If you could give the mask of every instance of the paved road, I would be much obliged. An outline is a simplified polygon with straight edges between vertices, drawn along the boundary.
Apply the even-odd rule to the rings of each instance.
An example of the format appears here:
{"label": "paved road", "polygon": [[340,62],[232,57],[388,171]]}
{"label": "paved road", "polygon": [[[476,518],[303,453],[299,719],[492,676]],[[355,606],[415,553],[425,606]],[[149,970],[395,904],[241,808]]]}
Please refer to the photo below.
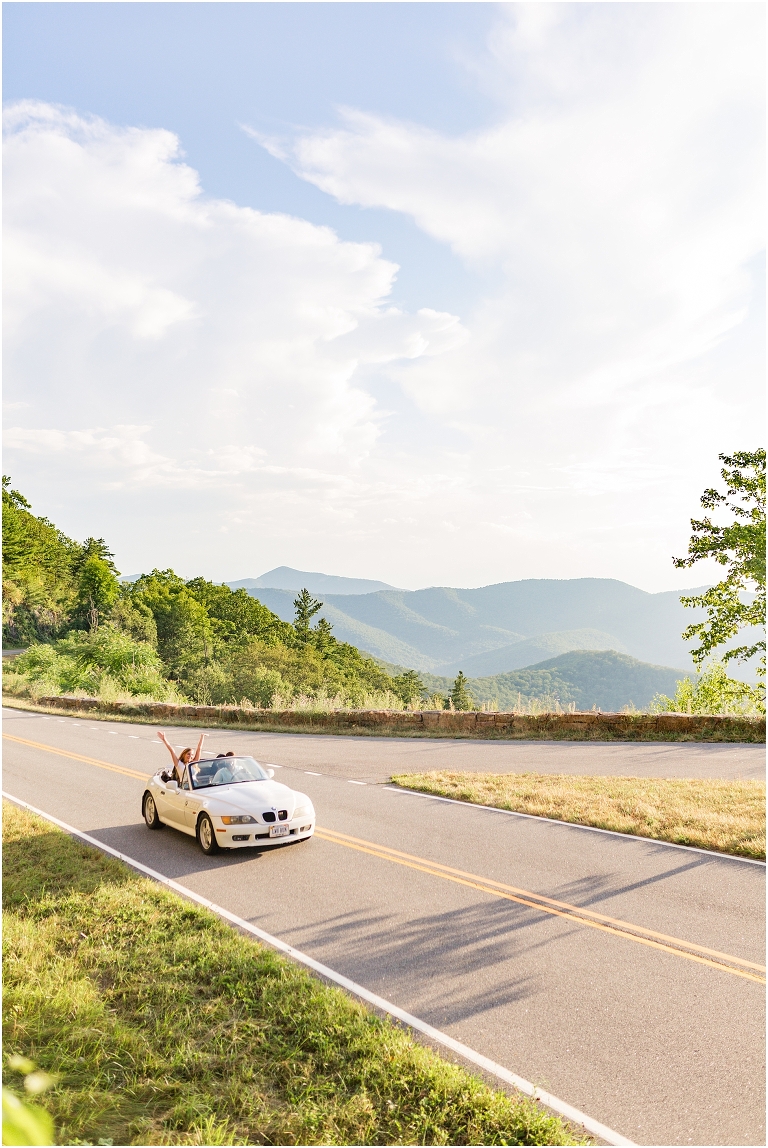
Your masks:
{"label": "paved road", "polygon": [[[265,735],[212,733],[210,748],[248,749],[280,766],[280,780],[311,794],[322,832],[306,845],[204,858],[193,840],[175,832],[149,833],[140,821],[141,780],[17,742],[5,741],[4,790],[73,824],[269,931],[641,1144],[764,1144],[763,989],[745,964],[726,967],[684,946],[696,945],[763,964],[764,866],[396,792],[384,784],[331,775],[318,758],[295,765],[296,747],[303,739],[268,734],[269,754],[264,754]],[[151,727],[37,716],[12,709],[5,712],[5,734],[149,774],[166,759]],[[455,882],[440,865],[547,897],[680,939],[682,947],[655,947],[616,929],[600,929],[500,895],[499,885],[479,889]],[[381,776],[392,771],[374,762],[379,741],[367,740],[360,771]],[[422,859],[419,870],[388,849]],[[188,744],[192,731],[182,731],[177,744]],[[322,739],[324,747],[350,739]]]}
{"label": "paved road", "polygon": [[[438,770],[489,772],[527,772],[648,777],[747,778],[766,780],[765,744],[685,743],[592,743],[529,741],[472,741],[461,739],[396,738],[264,733],[233,731],[209,731],[209,744],[222,748],[236,748],[243,743],[265,760],[275,757],[287,766],[317,771],[327,775],[385,783],[393,773]],[[186,745],[195,731],[177,726],[178,742]],[[84,724],[96,725],[98,721],[90,720]]]}

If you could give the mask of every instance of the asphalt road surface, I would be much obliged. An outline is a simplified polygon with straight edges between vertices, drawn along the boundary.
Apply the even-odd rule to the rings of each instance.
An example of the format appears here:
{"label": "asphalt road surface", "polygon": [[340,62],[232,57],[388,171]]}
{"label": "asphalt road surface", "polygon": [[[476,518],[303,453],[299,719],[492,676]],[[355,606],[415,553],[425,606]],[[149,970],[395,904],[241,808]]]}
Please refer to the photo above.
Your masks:
{"label": "asphalt road surface", "polygon": [[[4,790],[90,834],[259,926],[641,1144],[764,1144],[764,987],[754,966],[764,965],[764,865],[397,792],[384,783],[392,772],[433,768],[541,769],[543,760],[556,772],[640,773],[655,776],[752,776],[762,746],[535,745],[289,736],[209,731],[208,750],[234,749],[279,767],[278,779],[309,794],[318,810],[318,833],[309,843],[205,857],[192,839],[172,830],[151,834],[140,819],[141,779],[169,761],[152,727],[49,716],[7,709],[4,720]],[[173,730],[173,744],[193,744],[194,730]],[[94,760],[89,762],[55,753],[56,748]]]}

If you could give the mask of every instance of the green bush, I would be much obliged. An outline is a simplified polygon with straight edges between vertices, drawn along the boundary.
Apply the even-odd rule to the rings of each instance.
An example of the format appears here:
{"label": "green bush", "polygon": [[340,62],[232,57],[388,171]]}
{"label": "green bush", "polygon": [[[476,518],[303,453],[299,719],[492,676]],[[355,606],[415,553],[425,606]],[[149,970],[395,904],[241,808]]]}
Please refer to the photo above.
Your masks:
{"label": "green bush", "polygon": [[729,677],[723,662],[715,661],[693,679],[687,677],[679,681],[673,698],[658,693],[652,700],[648,710],[652,713],[671,712],[690,714],[752,714],[765,713],[765,691]]}
{"label": "green bush", "polygon": [[135,641],[128,635],[105,625],[94,632],[73,631],[65,637],[51,644],[35,644],[13,661],[12,671],[31,683],[50,683],[60,693],[82,692],[92,696],[124,692],[132,696],[146,696],[162,700],[176,697],[176,691],[162,676],[162,664],[156,650],[147,642]]}

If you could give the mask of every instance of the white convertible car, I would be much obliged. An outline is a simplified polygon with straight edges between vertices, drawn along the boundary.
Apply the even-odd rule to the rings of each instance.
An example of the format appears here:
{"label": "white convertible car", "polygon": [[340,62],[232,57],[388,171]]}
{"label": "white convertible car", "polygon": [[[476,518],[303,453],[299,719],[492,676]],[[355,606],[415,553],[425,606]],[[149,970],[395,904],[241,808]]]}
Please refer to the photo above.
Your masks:
{"label": "white convertible car", "polygon": [[166,780],[166,771],[158,771],[150,780],[142,800],[142,814],[149,829],[160,829],[166,824],[195,837],[204,853],[211,854],[223,849],[274,845],[308,839],[315,830],[315,812],[310,797],[274,780],[274,770],[261,765],[248,755],[201,760],[183,769],[181,784],[176,780]]}

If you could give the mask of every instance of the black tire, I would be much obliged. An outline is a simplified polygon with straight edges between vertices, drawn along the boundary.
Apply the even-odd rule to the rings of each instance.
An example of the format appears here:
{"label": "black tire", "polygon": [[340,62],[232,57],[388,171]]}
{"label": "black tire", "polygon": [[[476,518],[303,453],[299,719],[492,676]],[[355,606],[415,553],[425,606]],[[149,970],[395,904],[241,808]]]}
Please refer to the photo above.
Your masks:
{"label": "black tire", "polygon": [[196,833],[197,841],[204,854],[210,855],[220,852],[220,847],[216,838],[215,830],[209,817],[206,813],[202,813],[199,817],[197,822]]}
{"label": "black tire", "polygon": [[159,818],[154,800],[150,792],[146,791],[143,797],[142,806],[142,812],[146,825],[153,830],[158,830],[164,828],[164,824]]}

